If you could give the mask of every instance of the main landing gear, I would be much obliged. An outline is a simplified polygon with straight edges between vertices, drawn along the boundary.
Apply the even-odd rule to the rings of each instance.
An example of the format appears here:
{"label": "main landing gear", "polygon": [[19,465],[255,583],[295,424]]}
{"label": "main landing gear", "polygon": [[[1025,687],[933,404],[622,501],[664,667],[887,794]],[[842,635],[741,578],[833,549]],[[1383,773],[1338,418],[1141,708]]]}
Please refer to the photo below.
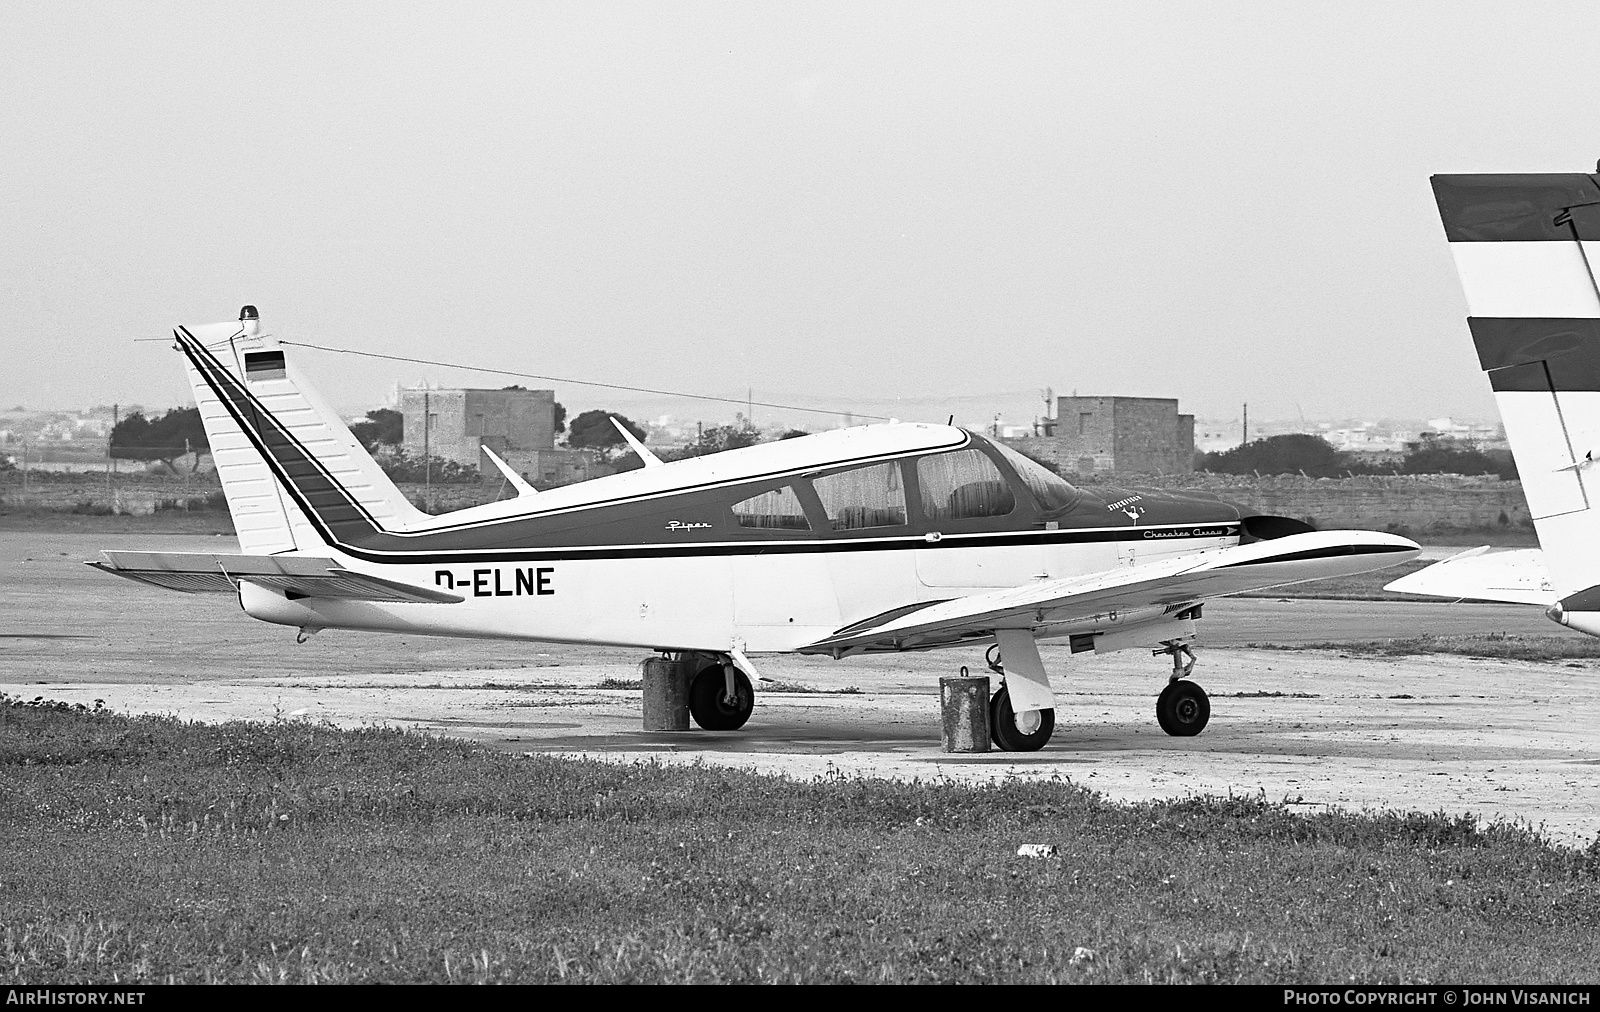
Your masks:
{"label": "main landing gear", "polygon": [[1003,685],[990,699],[990,728],[992,741],[1001,751],[1024,752],[1038,751],[1047,743],[1054,729],[1054,709],[1026,710],[1019,714],[1014,712],[1007,688]]}
{"label": "main landing gear", "polygon": [[703,667],[693,678],[689,690],[689,704],[690,714],[702,729],[717,731],[728,731],[740,729],[748,720],[753,710],[754,701],[753,686],[746,674],[726,660],[720,660]]}
{"label": "main landing gear", "polygon": [[1173,640],[1165,642],[1162,649],[1153,651],[1154,655],[1169,654],[1173,660],[1173,671],[1168,684],[1158,697],[1156,711],[1158,723],[1167,735],[1184,737],[1198,735],[1207,724],[1210,714],[1209,697],[1198,684],[1187,680],[1196,662],[1193,652],[1185,641]]}
{"label": "main landing gear", "polygon": [[[1054,729],[1054,709],[1014,711],[1007,687],[1003,681],[1001,687],[990,697],[990,736],[996,747],[1002,751],[1021,752],[1038,751],[1049,741]],[[991,647],[986,657],[989,668],[1004,678],[1005,674],[997,648]]]}

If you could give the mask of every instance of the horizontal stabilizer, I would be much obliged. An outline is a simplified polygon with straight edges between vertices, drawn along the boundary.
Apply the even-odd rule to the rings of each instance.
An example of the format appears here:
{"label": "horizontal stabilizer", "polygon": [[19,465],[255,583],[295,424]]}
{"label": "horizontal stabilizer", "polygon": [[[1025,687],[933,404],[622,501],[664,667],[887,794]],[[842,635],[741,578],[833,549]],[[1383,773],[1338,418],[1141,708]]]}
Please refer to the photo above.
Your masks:
{"label": "horizontal stabilizer", "polygon": [[909,611],[902,609],[845,628],[800,650],[805,653],[833,653],[858,649],[913,649],[923,644],[950,640],[1003,628],[1048,629],[1111,613],[1161,609],[1170,614],[1206,599],[1320,579],[1359,574],[1412,560],[1421,549],[1408,539],[1378,532],[1337,531],[1305,533],[1078,577],[1058,579],[946,601]]}
{"label": "horizontal stabilizer", "polygon": [[1543,554],[1538,548],[1489,553],[1487,547],[1471,549],[1389,583],[1384,589],[1391,592],[1437,597],[1547,606],[1556,604],[1558,595],[1551,585]]}
{"label": "horizontal stabilizer", "polygon": [[346,570],[331,559],[297,556],[283,556],[103,551],[101,561],[86,563],[97,569],[143,583],[187,593],[234,593],[238,582],[245,581],[295,596],[370,601],[401,602],[460,603],[465,598],[430,588],[411,585]]}

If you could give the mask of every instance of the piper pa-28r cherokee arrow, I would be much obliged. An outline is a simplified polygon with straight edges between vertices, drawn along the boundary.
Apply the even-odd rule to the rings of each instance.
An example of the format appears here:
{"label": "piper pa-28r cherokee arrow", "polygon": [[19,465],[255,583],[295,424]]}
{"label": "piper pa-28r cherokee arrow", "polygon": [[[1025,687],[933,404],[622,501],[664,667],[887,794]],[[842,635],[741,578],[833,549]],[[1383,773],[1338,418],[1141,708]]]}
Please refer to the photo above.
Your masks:
{"label": "piper pa-28r cherokee arrow", "polygon": [[94,566],[121,576],[179,591],[235,593],[247,615],[310,633],[329,628],[641,647],[695,658],[700,668],[690,684],[691,713],[703,728],[729,731],[745,724],[754,703],[751,654],[795,652],[840,658],[864,652],[984,646],[1003,683],[991,700],[992,737],[1003,750],[1042,748],[1054,727],[1054,697],[1035,640],[1065,636],[1074,652],[1149,647],[1172,657],[1172,675],[1156,706],[1159,723],[1171,735],[1196,735],[1209,719],[1209,699],[1189,675],[1196,621],[1207,598],[1383,568],[1416,557],[1419,546],[1399,536],[1361,531],[1319,532],[1296,520],[1252,514],[1209,496],[1078,488],[996,441],[954,426],[896,423],[849,428],[662,464],[641,446],[644,468],[536,493],[502,465],[519,496],[433,517],[412,507],[245,306],[239,322],[175,331],[240,541],[240,555],[108,552]]}

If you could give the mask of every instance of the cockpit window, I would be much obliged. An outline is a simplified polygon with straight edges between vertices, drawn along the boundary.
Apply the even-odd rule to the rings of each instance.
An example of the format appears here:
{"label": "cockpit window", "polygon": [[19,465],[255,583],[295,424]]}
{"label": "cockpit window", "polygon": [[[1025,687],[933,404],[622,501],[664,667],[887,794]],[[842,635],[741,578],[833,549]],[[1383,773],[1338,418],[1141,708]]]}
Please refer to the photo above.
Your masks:
{"label": "cockpit window", "polygon": [[904,490],[899,465],[895,463],[883,463],[822,476],[813,480],[813,486],[835,530],[854,530],[899,525],[907,523]]}
{"label": "cockpit window", "polygon": [[810,529],[801,504],[792,487],[785,486],[744,500],[733,505],[732,509],[739,525],[746,528],[805,531]]}
{"label": "cockpit window", "polygon": [[917,470],[923,513],[930,520],[939,520],[1005,516],[1015,509],[1015,498],[1009,484],[990,458],[980,450],[970,448],[924,457],[917,461]]}
{"label": "cockpit window", "polygon": [[1020,475],[1037,500],[1041,510],[1048,512],[1070,505],[1078,500],[1081,494],[1075,487],[1043,466],[996,440],[989,442]]}

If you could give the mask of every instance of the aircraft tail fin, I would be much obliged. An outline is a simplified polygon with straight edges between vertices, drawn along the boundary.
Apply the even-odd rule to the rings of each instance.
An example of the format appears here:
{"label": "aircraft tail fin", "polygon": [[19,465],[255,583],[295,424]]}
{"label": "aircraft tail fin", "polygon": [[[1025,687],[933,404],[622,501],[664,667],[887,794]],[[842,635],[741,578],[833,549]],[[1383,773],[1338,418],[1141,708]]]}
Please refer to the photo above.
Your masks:
{"label": "aircraft tail fin", "polygon": [[301,375],[276,339],[261,331],[256,309],[246,306],[239,321],[174,331],[178,346],[188,359],[187,371],[240,542],[241,553],[272,554],[298,550],[325,551],[330,520],[359,517],[364,526],[400,530],[426,517],[408,502],[335,413]]}
{"label": "aircraft tail fin", "polygon": [[1470,332],[1483,370],[1487,371],[1560,605],[1566,611],[1600,612],[1600,367],[1600,178],[1574,174],[1436,175],[1432,179],[1436,200],[1468,304]]}

